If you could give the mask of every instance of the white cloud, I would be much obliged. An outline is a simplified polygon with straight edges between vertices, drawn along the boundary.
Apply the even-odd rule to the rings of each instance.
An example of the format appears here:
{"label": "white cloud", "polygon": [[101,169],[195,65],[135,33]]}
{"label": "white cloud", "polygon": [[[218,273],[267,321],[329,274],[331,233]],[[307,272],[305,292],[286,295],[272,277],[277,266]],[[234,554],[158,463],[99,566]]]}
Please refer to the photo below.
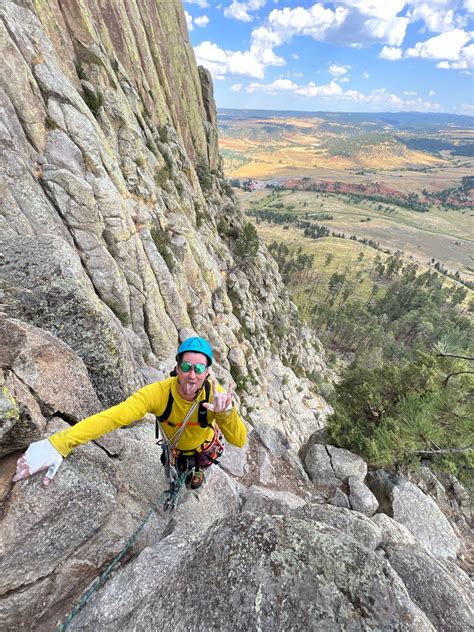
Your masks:
{"label": "white cloud", "polygon": [[342,88],[334,81],[332,81],[328,84],[318,86],[311,82],[306,86],[301,87],[296,90],[295,93],[301,95],[315,97],[313,96],[327,97],[338,96],[343,93]]}
{"label": "white cloud", "polygon": [[189,32],[192,31],[193,31],[193,19],[191,15],[186,11],[184,11],[187,27]]}
{"label": "white cloud", "polygon": [[282,58],[277,56],[273,51],[274,48],[282,44],[283,40],[280,34],[273,32],[265,27],[258,27],[252,31],[250,51],[263,65],[284,66],[286,62]]}
{"label": "white cloud", "polygon": [[[466,70],[474,68],[474,44],[462,48],[460,52],[459,59],[455,61],[451,62],[447,61],[442,61],[437,64],[437,68],[448,69],[453,69]],[[463,74],[472,74],[467,72]]]}
{"label": "white cloud", "polygon": [[[286,66],[285,59],[274,52],[282,45],[290,43],[294,37],[305,36],[318,41],[359,48],[376,43],[383,45],[378,57],[391,61],[400,60],[404,57],[416,57],[438,60],[440,68],[455,68],[465,72],[472,64],[472,55],[467,44],[470,35],[460,27],[467,6],[474,5],[474,0],[465,0],[464,13],[459,14],[461,0],[337,0],[325,3],[319,0],[306,8],[300,6],[269,9],[267,21],[252,30],[249,49],[241,51],[225,50],[210,42],[202,42],[195,50],[198,62],[208,68],[215,78],[230,75],[246,76],[263,80],[267,66]],[[255,12],[267,4],[266,0],[227,0],[227,8],[221,7],[226,16],[246,22],[252,21]],[[423,22],[427,29],[440,34],[418,43],[404,52],[402,48],[407,26],[410,21]],[[327,70],[342,84],[346,81],[350,66],[333,62]],[[204,26],[206,16],[192,20],[190,27]],[[288,53],[288,58],[299,59],[296,53]],[[193,4],[204,3],[208,0],[192,0]],[[364,72],[361,77],[368,79],[370,73]]]}
{"label": "white cloud", "polygon": [[397,47],[392,47],[384,46],[380,52],[378,56],[379,58],[392,61],[398,60],[402,58],[402,49]]}
{"label": "white cloud", "polygon": [[378,111],[387,109],[392,110],[419,111],[441,111],[440,104],[427,101],[423,101],[420,97],[404,99],[397,95],[389,92],[385,89],[377,89],[365,94],[355,91],[348,91],[342,95],[342,100],[351,101],[370,109]]}
{"label": "white cloud", "polygon": [[255,56],[252,52],[248,51],[244,52],[238,51],[225,51],[209,41],[206,41],[194,48],[194,50],[198,64],[205,66],[211,73],[215,77],[221,77],[227,74],[248,76],[253,78],[262,79],[264,75],[264,66]]}
{"label": "white cloud", "polygon": [[295,35],[307,35],[316,40],[324,40],[326,32],[332,28],[337,28],[344,20],[348,13],[346,9],[339,7],[334,10],[328,9],[319,4],[315,4],[307,10],[301,7],[293,9],[286,7],[281,10],[272,10],[267,18],[272,31],[279,34],[282,41],[289,40]]}
{"label": "white cloud", "polygon": [[454,29],[431,38],[423,42],[416,43],[415,47],[407,49],[405,53],[406,57],[417,57],[455,61],[459,59],[462,47],[471,39],[469,34],[462,30],[458,29]]}
{"label": "white cloud", "polygon": [[209,22],[209,19],[207,15],[203,15],[194,19],[194,22],[197,26],[202,28],[206,27]]}
{"label": "white cloud", "polygon": [[428,93],[428,96],[432,97],[436,95],[436,92],[434,90],[430,90]]}
{"label": "white cloud", "polygon": [[364,79],[368,79],[370,78],[370,74],[366,71],[362,72],[362,78]]}
{"label": "white cloud", "polygon": [[286,93],[290,92],[296,95],[311,97],[320,96],[333,96],[340,95],[342,91],[341,87],[335,82],[333,81],[325,85],[317,86],[313,81],[304,86],[299,86],[290,80],[284,79],[278,79],[269,84],[251,83],[247,88],[247,92],[254,92],[260,90],[270,94]]}
{"label": "white cloud", "polygon": [[423,111],[441,111],[440,104],[423,100],[415,94],[404,95],[410,98],[403,98],[384,89],[374,90],[366,94],[353,90],[348,90],[344,92],[340,85],[334,80],[327,84],[318,86],[313,82],[303,85],[299,85],[287,79],[279,79],[268,84],[253,82],[247,86],[246,91],[252,93],[259,91],[275,96],[281,94],[290,94],[310,98],[323,98],[339,105],[343,103],[351,103],[348,107],[355,106],[377,111],[390,110]]}
{"label": "white cloud", "polygon": [[[288,42],[295,36],[309,36],[316,40],[354,47],[361,47],[376,42],[398,47],[403,42],[409,18],[396,16],[406,4],[406,0],[339,0],[334,8],[326,7],[319,2],[307,8],[300,7],[292,8],[275,9],[270,12],[265,30],[277,36],[281,43]],[[254,32],[251,37],[257,42],[258,34]]]}
{"label": "white cloud", "polygon": [[240,84],[235,84],[231,86],[231,91],[235,92],[239,92],[241,91],[243,86],[239,83]]}
{"label": "white cloud", "polygon": [[473,13],[474,13],[474,0],[464,0],[464,7],[468,12]]}
{"label": "white cloud", "polygon": [[458,109],[460,110],[458,111],[464,114],[473,115],[474,117],[474,104],[462,104]]}
{"label": "white cloud", "polygon": [[402,93],[406,96],[417,96],[417,92],[413,91],[405,91]]}
{"label": "white cloud", "polygon": [[237,75],[242,74],[258,78],[263,78],[264,74],[264,67],[255,57],[251,52],[247,51],[245,52],[237,51],[230,54],[228,58],[228,70],[230,74],[235,74]]}
{"label": "white cloud", "polygon": [[346,76],[341,76],[343,77],[336,77],[336,80],[340,82],[338,83],[345,83],[350,81],[350,78]]}
{"label": "white cloud", "polygon": [[257,11],[265,6],[267,0],[249,0],[245,2],[240,2],[237,0],[233,0],[232,4],[224,10],[224,17],[235,19],[244,22],[251,22],[254,18],[248,14],[251,11]]}
{"label": "white cloud", "polygon": [[339,77],[344,75],[350,70],[351,66],[349,65],[344,65],[334,63],[330,65],[328,70],[330,74],[336,77]]}
{"label": "white cloud", "polygon": [[193,4],[198,6],[201,8],[207,8],[210,6],[208,1],[206,0],[184,0],[184,3]]}
{"label": "white cloud", "polygon": [[347,43],[363,45],[373,42],[379,42],[394,46],[400,46],[403,41],[408,23],[408,17],[397,17],[406,4],[406,0],[339,0],[339,4],[346,5],[350,13],[344,24],[344,37]]}
{"label": "white cloud", "polygon": [[419,20],[423,21],[428,31],[435,33],[440,33],[448,31],[458,26],[463,26],[466,22],[465,18],[458,14],[455,14],[454,8],[449,5],[456,4],[449,0],[438,0],[437,2],[432,0],[411,0],[412,8],[410,15],[410,21],[415,22]]}

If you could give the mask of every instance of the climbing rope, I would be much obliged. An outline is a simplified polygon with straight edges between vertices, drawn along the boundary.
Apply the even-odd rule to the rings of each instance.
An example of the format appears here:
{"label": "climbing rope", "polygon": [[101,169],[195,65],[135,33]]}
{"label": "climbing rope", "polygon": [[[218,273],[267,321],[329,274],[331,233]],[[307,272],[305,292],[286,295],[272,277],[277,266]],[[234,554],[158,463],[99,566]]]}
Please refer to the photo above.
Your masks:
{"label": "climbing rope", "polygon": [[174,511],[176,507],[181,486],[182,486],[188,473],[187,470],[179,473],[175,479],[170,481],[170,488],[161,494],[157,500],[151,507],[143,520],[118,554],[93,583],[66,617],[58,629],[58,632],[64,632],[67,628],[72,620],[88,602],[92,595],[104,585],[125,554],[136,541],[143,530],[150,517],[156,510],[160,504],[164,501],[163,508],[168,511]]}

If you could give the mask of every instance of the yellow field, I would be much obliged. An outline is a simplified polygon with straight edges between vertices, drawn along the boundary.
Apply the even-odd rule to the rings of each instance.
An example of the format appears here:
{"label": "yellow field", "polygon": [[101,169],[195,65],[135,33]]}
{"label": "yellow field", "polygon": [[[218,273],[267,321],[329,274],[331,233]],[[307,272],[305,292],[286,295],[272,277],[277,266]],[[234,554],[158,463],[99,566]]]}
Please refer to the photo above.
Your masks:
{"label": "yellow field", "polygon": [[[241,124],[241,133],[236,135],[234,127],[232,135],[227,135],[225,128],[220,131],[220,151],[224,159],[224,171],[228,177],[262,179],[276,177],[292,177],[296,174],[319,176],[319,169],[346,169],[362,168],[390,170],[411,167],[431,168],[437,166],[446,166],[451,162],[425,152],[412,150],[391,140],[357,147],[357,140],[341,137],[345,130],[350,133],[352,125],[334,125],[334,132],[329,131],[331,126],[326,121],[315,118],[304,119],[287,117],[282,119],[274,117],[262,120],[252,120],[253,129]],[[327,141],[341,145],[341,152],[329,151]],[[258,137],[255,132],[273,127],[276,132]],[[350,152],[345,151],[345,145],[349,144],[351,148]]]}

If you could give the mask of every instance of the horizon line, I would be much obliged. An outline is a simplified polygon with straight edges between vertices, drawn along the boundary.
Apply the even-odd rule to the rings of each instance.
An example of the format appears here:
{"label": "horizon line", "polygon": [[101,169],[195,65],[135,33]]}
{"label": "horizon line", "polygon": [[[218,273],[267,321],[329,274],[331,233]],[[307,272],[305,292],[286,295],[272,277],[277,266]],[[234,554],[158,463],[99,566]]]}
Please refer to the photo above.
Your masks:
{"label": "horizon line", "polygon": [[407,111],[404,110],[394,111],[385,110],[375,111],[325,110],[298,110],[276,109],[256,108],[216,107],[216,111],[265,112],[282,112],[308,114],[354,114],[371,115],[390,114],[388,115],[412,114],[434,116],[443,116],[464,117],[469,118],[474,120],[474,115],[446,112],[430,112],[413,110]]}

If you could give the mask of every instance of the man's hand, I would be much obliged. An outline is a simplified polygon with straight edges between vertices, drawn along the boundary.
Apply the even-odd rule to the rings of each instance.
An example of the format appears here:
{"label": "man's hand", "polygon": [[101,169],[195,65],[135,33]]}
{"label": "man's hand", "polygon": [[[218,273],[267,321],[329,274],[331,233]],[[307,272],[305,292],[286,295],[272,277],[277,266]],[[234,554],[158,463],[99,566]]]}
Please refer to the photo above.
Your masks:
{"label": "man's hand", "polygon": [[220,413],[225,412],[231,409],[233,405],[232,401],[233,395],[233,391],[232,386],[229,386],[228,390],[223,392],[218,392],[217,387],[217,383],[214,378],[212,381],[212,393],[213,391],[212,403],[204,403],[203,406],[209,410],[215,413]]}
{"label": "man's hand", "polygon": [[44,485],[48,485],[56,473],[64,458],[49,441],[48,438],[40,441],[32,443],[28,448],[24,455],[18,459],[16,473],[12,480],[15,482],[28,477],[40,471],[47,470],[47,474],[43,481]]}

